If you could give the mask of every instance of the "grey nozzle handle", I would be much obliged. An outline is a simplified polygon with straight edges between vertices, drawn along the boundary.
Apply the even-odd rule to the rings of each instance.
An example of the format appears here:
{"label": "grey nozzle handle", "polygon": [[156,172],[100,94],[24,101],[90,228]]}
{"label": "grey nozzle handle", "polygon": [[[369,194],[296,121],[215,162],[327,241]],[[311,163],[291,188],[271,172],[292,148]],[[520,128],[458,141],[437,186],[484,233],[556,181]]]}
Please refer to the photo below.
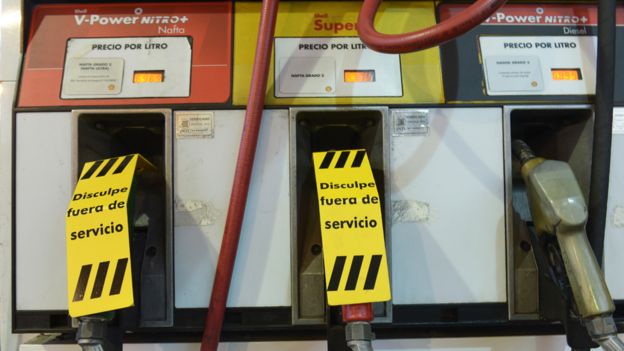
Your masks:
{"label": "grey nozzle handle", "polygon": [[526,181],[531,210],[535,225],[539,233],[546,233],[555,234],[559,245],[565,268],[578,312],[583,320],[613,313],[615,309],[601,270],[594,255],[586,235],[585,226],[587,219],[587,208],[582,193],[575,176],[568,164],[560,161],[546,160],[524,171],[527,171]]}
{"label": "grey nozzle handle", "polygon": [[610,315],[616,310],[606,284],[603,274],[591,248],[584,228],[568,228],[564,225],[560,225],[557,229],[557,238],[560,248],[566,271],[570,284],[578,312],[583,319],[604,315]]}

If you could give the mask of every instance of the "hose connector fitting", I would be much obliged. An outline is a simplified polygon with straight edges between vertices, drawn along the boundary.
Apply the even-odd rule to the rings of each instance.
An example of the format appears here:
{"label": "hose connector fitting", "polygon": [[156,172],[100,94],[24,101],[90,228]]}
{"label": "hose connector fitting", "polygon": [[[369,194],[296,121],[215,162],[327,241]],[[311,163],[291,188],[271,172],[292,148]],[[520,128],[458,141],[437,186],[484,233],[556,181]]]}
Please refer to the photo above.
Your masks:
{"label": "hose connector fitting", "polygon": [[375,336],[372,330],[370,323],[366,322],[359,321],[357,322],[351,322],[346,325],[345,331],[347,346],[351,348],[352,351],[373,351],[372,345],[372,341]]}
{"label": "hose connector fitting", "polygon": [[76,336],[76,340],[79,346],[84,350],[102,350],[107,328],[108,319],[97,316],[85,316],[83,317],[79,317],[79,323]]}
{"label": "hose connector fitting", "polygon": [[522,140],[517,139],[512,142],[512,151],[515,157],[520,161],[521,165],[523,165],[532,159],[536,158],[536,156],[531,148]]}
{"label": "hose connector fitting", "polygon": [[117,335],[114,336],[108,324],[110,323],[114,315],[115,314],[111,312],[78,317],[78,322],[79,322],[76,335],[76,341],[83,351],[122,351],[122,346],[121,339],[117,340]]}
{"label": "hose connector fitting", "polygon": [[617,327],[612,316],[608,315],[609,316],[600,316],[586,320],[585,325],[592,340],[597,343],[606,351],[624,351],[624,343],[617,337]]}

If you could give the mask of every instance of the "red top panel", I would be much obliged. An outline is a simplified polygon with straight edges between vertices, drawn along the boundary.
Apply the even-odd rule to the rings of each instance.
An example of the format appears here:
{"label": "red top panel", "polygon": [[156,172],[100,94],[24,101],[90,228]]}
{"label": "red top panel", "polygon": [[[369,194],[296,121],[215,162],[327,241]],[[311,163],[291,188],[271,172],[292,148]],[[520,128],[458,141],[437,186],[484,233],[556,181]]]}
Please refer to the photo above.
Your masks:
{"label": "red top panel", "polygon": [[[545,25],[568,26],[581,26],[588,25],[593,26],[597,25],[597,9],[595,5],[577,4],[512,4],[505,5],[483,23],[485,25]],[[440,7],[440,18],[444,20],[457,14],[469,6],[468,4],[442,4]],[[617,8],[617,21],[618,25],[624,24],[624,8]]]}
{"label": "red top panel", "polygon": [[[118,4],[92,5],[44,5],[37,7],[34,11],[28,46],[25,57],[18,103],[19,107],[114,105],[206,103],[224,103],[229,99],[231,82],[231,37],[232,7],[231,2],[212,2],[208,3]],[[188,36],[192,38],[192,60],[190,96],[181,98],[159,98],[61,99],[60,95],[66,46],[69,38],[90,38],[143,37],[145,36]]]}

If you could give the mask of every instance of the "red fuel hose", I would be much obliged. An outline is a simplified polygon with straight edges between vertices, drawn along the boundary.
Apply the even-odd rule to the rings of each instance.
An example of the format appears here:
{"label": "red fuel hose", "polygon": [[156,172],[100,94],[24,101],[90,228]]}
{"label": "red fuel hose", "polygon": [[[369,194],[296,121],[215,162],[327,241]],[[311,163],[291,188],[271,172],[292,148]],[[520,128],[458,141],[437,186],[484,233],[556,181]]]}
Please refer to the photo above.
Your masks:
{"label": "red fuel hose", "polygon": [[431,27],[414,32],[402,34],[385,34],[377,32],[374,27],[374,19],[382,0],[364,0],[358,19],[357,27],[360,38],[370,49],[385,53],[406,53],[430,48],[441,44],[465,33],[485,20],[504,4],[506,0],[479,0],[460,13]]}
{"label": "red fuel hose", "polygon": [[201,346],[201,351],[216,351],[219,343],[226,305],[245,209],[263,110],[276,20],[279,0],[263,0],[262,5],[260,22],[249,96],[240,145],[226,222],[209,306]]}

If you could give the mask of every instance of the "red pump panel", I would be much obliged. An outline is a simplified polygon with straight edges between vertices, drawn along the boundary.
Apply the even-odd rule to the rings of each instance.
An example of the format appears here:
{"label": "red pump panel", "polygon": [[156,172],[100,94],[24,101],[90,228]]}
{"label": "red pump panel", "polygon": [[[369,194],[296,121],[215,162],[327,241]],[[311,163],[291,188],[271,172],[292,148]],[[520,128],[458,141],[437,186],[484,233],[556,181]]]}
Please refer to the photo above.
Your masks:
{"label": "red pump panel", "polygon": [[[503,6],[482,23],[485,25],[525,25],[529,26],[538,25],[567,26],[596,26],[598,22],[597,11],[597,6],[589,4],[568,4],[508,4]],[[440,4],[439,11],[441,20],[445,20],[457,15],[470,5],[464,4],[449,4]],[[618,7],[616,12],[617,24],[620,25],[624,24],[624,8]]]}
{"label": "red pump panel", "polygon": [[[231,56],[232,2],[212,2],[207,3],[109,4],[87,5],[41,5],[34,10],[29,41],[22,70],[21,85],[18,102],[18,107],[71,106],[88,106],[205,103],[224,103],[229,100],[231,88]],[[61,99],[61,92],[67,43],[72,38],[125,38],[129,37],[188,37],[191,45],[190,93],[183,97],[109,97],[80,99]]]}

